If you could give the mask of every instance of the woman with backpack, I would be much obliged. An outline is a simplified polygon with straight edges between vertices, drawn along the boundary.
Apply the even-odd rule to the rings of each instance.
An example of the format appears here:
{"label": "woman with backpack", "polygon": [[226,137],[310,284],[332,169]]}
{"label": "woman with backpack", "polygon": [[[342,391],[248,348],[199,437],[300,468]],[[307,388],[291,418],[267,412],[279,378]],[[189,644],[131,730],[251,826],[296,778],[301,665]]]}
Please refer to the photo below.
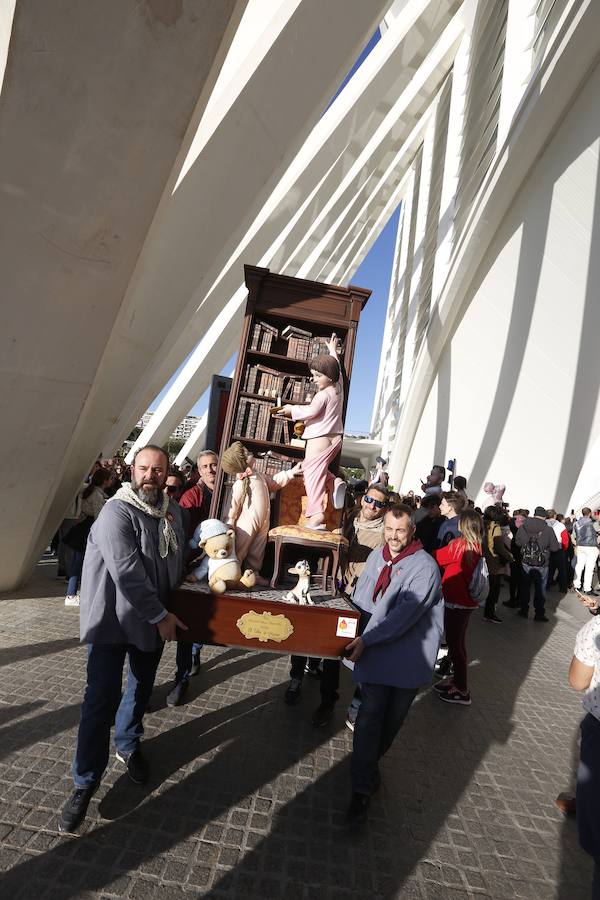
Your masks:
{"label": "woman with backpack", "polygon": [[442,590],[444,601],[444,625],[449,654],[454,670],[454,676],[433,686],[442,701],[461,705],[472,705],[467,680],[467,665],[466,634],[472,611],[479,607],[479,601],[471,596],[472,584],[482,557],[483,526],[481,515],[473,510],[469,509],[462,512],[459,518],[459,536],[443,547],[434,551],[433,555],[442,571]]}
{"label": "woman with backpack", "polygon": [[500,507],[491,505],[484,510],[484,532],[483,549],[489,573],[489,593],[485,604],[484,615],[484,620],[491,623],[501,623],[501,619],[496,614],[496,605],[498,601],[501,586],[502,576],[507,571],[506,566],[514,562],[513,555],[507,547],[504,538],[501,526],[508,523],[508,518],[504,510]]}

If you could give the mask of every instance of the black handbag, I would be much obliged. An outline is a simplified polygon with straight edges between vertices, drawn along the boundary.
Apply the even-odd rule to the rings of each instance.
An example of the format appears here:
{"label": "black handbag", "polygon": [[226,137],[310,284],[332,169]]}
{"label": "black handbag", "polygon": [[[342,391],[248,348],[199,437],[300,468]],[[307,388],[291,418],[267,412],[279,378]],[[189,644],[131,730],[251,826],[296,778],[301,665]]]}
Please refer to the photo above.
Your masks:
{"label": "black handbag", "polygon": [[62,540],[70,549],[84,554],[88,536],[94,521],[94,516],[87,516],[83,519],[72,526]]}

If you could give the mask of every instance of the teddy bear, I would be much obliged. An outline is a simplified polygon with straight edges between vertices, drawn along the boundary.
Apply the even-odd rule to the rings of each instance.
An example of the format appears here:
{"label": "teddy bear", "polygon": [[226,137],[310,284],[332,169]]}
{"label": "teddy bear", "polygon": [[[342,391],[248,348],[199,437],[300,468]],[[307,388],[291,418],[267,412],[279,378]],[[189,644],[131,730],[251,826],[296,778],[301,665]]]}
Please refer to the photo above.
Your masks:
{"label": "teddy bear", "polygon": [[196,529],[190,543],[192,549],[202,548],[205,554],[199,564],[192,572],[189,581],[200,581],[207,576],[209,588],[215,593],[222,594],[229,588],[241,585],[247,588],[253,587],[256,582],[255,573],[249,569],[242,574],[240,564],[235,554],[234,539],[234,531],[219,520],[215,519],[209,519],[203,521]]}

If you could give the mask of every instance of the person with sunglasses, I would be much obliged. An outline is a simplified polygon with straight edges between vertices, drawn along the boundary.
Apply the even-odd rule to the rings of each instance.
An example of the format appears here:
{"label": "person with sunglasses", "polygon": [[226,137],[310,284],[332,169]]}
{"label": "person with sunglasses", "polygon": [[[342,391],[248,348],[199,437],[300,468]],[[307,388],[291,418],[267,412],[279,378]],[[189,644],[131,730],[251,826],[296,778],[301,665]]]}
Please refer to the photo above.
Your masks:
{"label": "person with sunglasses", "polygon": [[[380,549],[384,543],[384,514],[389,505],[389,493],[383,484],[377,483],[369,486],[356,507],[349,515],[345,523],[344,534],[349,543],[346,568],[344,574],[344,593],[349,597],[364,568],[368,556],[374,550]],[[353,732],[361,702],[360,685],[356,686],[355,692],[348,708],[346,725]]]}
{"label": "person with sunglasses", "polygon": [[343,590],[348,596],[352,593],[354,586],[363,570],[367,558],[371,551],[382,547],[384,542],[384,515],[389,503],[387,490],[382,484],[371,484],[361,499],[360,504],[347,517],[344,527],[344,535],[348,540],[349,544],[345,569]]}
{"label": "person with sunglasses", "polygon": [[168,475],[164,491],[168,496],[176,502],[179,503],[180,500],[185,488],[185,480],[183,476],[179,471],[171,470],[170,474]]}

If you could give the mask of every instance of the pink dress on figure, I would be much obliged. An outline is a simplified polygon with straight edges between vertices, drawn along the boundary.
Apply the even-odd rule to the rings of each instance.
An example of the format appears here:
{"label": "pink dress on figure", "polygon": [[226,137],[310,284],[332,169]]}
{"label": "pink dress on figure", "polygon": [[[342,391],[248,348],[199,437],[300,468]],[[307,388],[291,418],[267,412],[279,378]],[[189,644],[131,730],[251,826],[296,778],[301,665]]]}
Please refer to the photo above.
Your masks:
{"label": "pink dress on figure", "polygon": [[[258,573],[263,563],[270,524],[270,492],[279,490],[295,477],[288,470],[276,473],[273,477],[260,473],[238,477],[233,485],[230,509],[227,519],[228,524],[235,529],[235,551],[242,568],[249,568]],[[248,479],[250,489],[244,499],[244,479]]]}
{"label": "pink dress on figure", "polygon": [[291,405],[291,414],[293,421],[301,420],[307,423],[302,437],[307,441],[313,438],[328,436],[336,436],[330,446],[310,460],[304,460],[302,467],[307,498],[306,518],[323,512],[323,495],[326,490],[331,492],[335,476],[329,471],[329,466],[338,454],[342,443],[343,431],[342,411],[344,398],[341,378],[337,384],[332,384],[318,391],[309,405]]}

